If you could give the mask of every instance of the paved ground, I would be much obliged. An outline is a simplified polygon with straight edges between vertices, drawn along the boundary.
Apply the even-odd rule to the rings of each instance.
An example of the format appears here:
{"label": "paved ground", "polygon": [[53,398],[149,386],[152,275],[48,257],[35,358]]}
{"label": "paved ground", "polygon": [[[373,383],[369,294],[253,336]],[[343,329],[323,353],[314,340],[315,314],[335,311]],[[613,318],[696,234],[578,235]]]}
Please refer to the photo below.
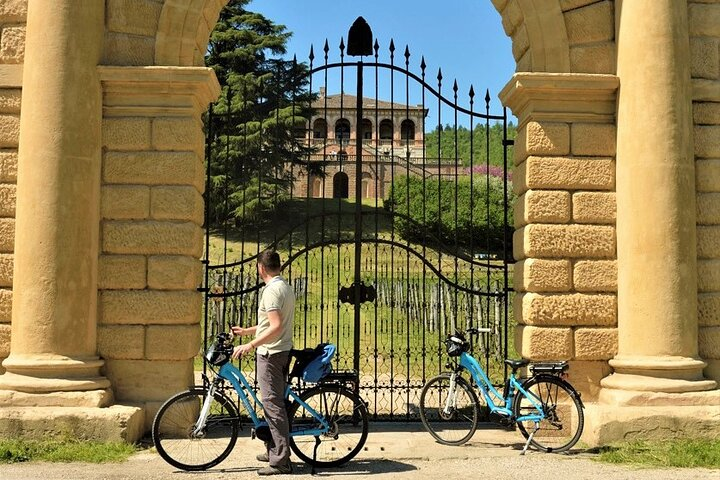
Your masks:
{"label": "paved ground", "polygon": [[[405,479],[464,480],[468,479],[529,480],[573,480],[577,479],[618,480],[685,480],[720,479],[720,470],[690,469],[642,469],[613,466],[592,461],[594,454],[575,452],[569,455],[547,454],[531,451],[525,456],[518,455],[523,441],[519,433],[500,430],[479,430],[470,443],[460,447],[449,447],[438,444],[416,424],[373,424],[365,450],[357,458],[341,468],[318,471],[316,477],[382,478]],[[181,472],[168,465],[152,450],[141,451],[125,463],[96,465],[86,464],[60,464],[38,463],[0,465],[0,479],[5,480],[145,480],[189,480],[252,479],[259,478],[255,472],[261,465],[253,458],[263,448],[258,441],[240,440],[230,457],[219,466],[206,472],[194,473]],[[294,459],[295,477],[310,477],[310,468]]]}

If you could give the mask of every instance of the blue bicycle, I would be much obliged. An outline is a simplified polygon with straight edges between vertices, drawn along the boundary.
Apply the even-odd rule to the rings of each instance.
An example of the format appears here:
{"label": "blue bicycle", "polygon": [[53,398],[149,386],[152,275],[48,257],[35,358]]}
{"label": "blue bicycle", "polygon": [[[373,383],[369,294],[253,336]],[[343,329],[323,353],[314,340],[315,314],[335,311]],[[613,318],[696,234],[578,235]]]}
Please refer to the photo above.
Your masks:
{"label": "blue bicycle", "polygon": [[[521,382],[516,376],[517,369],[529,365],[529,360],[504,360],[512,372],[506,380],[503,395],[494,387],[479,362],[468,353],[470,344],[461,333],[457,332],[446,339],[447,352],[453,361],[446,366],[452,370],[428,380],[422,391],[420,401],[420,413],[423,425],[438,442],[448,445],[461,445],[468,441],[476,431],[480,408],[480,402],[474,390],[463,375],[467,371],[480,392],[489,410],[490,419],[507,427],[516,425],[526,440],[522,453],[523,455],[530,444],[544,452],[564,452],[574,446],[580,438],[584,425],[583,405],[580,394],[566,380],[567,362],[534,363],[530,366],[531,376]],[[472,335],[492,332],[489,328],[471,328],[465,332]]]}
{"label": "blue bicycle", "polygon": [[[219,464],[231,453],[243,424],[251,424],[251,437],[271,442],[267,424],[257,415],[254,404],[262,411],[262,405],[251,386],[240,370],[230,363],[233,347],[231,333],[219,333],[204,356],[217,372],[212,382],[205,376],[203,386],[193,387],[168,399],[159,410],[153,422],[152,434],[155,447],[163,459],[175,467],[189,471],[205,470]],[[291,426],[290,446],[293,452],[303,461],[313,466],[338,466],[352,459],[364,446],[368,432],[368,415],[365,402],[353,391],[346,387],[357,376],[339,372],[328,374],[313,387],[297,394],[288,382],[286,403]],[[290,351],[296,362],[290,376],[301,375],[304,366],[315,357],[312,349]],[[239,402],[230,397],[235,393]]]}

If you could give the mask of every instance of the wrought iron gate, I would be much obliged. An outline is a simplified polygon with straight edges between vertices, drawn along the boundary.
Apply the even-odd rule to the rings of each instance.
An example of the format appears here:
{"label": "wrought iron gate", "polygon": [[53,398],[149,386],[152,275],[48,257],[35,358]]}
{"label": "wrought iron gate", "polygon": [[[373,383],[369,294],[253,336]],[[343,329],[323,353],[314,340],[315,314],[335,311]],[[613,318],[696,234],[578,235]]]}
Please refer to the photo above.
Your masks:
{"label": "wrought iron gate", "polygon": [[[207,122],[207,207],[205,334],[234,325],[253,326],[260,287],[254,263],[259,251],[270,246],[280,250],[284,274],[296,292],[295,348],[311,347],[322,341],[338,344],[336,369],[360,372],[360,390],[375,418],[416,419],[419,394],[425,380],[445,369],[444,337],[449,333],[472,326],[492,327],[493,332],[473,347],[494,381],[505,377],[503,362],[508,350],[510,231],[507,165],[508,129],[506,111],[490,115],[490,95],[486,94],[482,111],[475,111],[475,92],[470,86],[466,108],[458,105],[459,89],[455,81],[448,99],[440,70],[433,85],[427,81],[425,59],[419,61],[420,74],[410,72],[411,54],[406,46],[401,65],[396,65],[395,45],[389,42],[389,62],[381,62],[377,40],[372,47],[371,62],[346,58],[358,50],[339,42],[339,61],[330,62],[327,41],[320,63],[311,48],[305,80],[289,95],[277,93],[276,121],[257,122],[250,117],[247,92],[226,91],[226,96],[210,110]],[[242,368],[252,377],[254,362],[243,360]],[[501,133],[498,145],[492,145],[493,131]]]}

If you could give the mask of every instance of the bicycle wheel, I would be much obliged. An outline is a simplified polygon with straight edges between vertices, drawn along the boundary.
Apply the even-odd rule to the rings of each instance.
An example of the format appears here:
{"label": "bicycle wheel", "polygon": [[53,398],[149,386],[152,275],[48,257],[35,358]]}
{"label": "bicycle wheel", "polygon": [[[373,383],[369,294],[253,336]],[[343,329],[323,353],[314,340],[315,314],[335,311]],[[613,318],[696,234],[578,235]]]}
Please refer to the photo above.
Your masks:
{"label": "bicycle wheel", "polygon": [[[533,436],[531,444],[542,451],[549,452],[564,452],[576,444],[582,433],[584,425],[584,417],[581,403],[575,394],[562,379],[551,376],[541,376],[528,379],[522,386],[532,397],[535,402],[540,404],[546,416],[539,424],[539,428]],[[536,409],[525,395],[518,392],[513,404],[513,411],[516,418],[520,416],[535,413]],[[531,432],[535,431],[536,426],[534,421],[516,422],[523,436],[527,439]]]}
{"label": "bicycle wheel", "polygon": [[[314,411],[323,416],[330,426],[330,430],[319,436],[320,444],[317,448],[317,455],[313,461],[313,455],[317,439],[311,435],[290,436],[290,446],[294,453],[307,464],[330,467],[342,465],[355,457],[364,445],[368,435],[368,415],[366,406],[362,399],[351,391],[339,385],[328,384],[317,386],[302,393],[299,397]],[[307,409],[298,402],[294,402],[289,411],[289,415],[293,431],[298,431],[320,427],[320,423]]]}
{"label": "bicycle wheel", "polygon": [[479,404],[477,396],[467,381],[460,376],[456,376],[454,398],[449,398],[450,393],[451,373],[444,373],[429,380],[423,388],[420,398],[420,416],[423,424],[430,434],[439,442],[446,445],[461,445],[468,441],[476,431],[479,412]]}
{"label": "bicycle wheel", "polygon": [[152,435],[155,447],[162,458],[170,464],[183,470],[192,471],[206,470],[216,465],[226,458],[232,450],[237,440],[239,420],[237,409],[231,400],[222,394],[216,393],[204,428],[198,435],[192,433],[208,392],[206,389],[195,389],[180,393],[170,398],[160,409],[155,417],[152,428]]}

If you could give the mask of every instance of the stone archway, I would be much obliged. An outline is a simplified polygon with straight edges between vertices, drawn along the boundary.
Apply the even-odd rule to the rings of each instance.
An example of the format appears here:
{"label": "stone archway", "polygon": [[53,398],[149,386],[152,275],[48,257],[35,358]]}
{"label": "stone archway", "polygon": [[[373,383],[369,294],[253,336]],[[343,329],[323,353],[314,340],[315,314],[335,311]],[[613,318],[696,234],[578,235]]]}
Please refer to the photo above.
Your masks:
{"label": "stone archway", "polygon": [[[130,3],[110,0],[73,16],[72,0],[56,0],[53,10],[42,9],[40,0],[29,0],[24,77],[6,67],[0,77],[6,88],[23,89],[18,179],[31,164],[34,128],[42,136],[50,114],[61,136],[80,130],[90,157],[101,163],[99,187],[89,175],[88,203],[96,205],[100,216],[59,214],[53,221],[69,232],[96,232],[98,245],[76,252],[76,263],[58,250],[42,260],[46,272],[64,260],[80,276],[97,282],[57,298],[49,294],[60,279],[49,276],[50,287],[33,298],[38,314],[31,313],[32,302],[16,301],[13,309],[12,340],[8,323],[0,324],[7,374],[0,376],[0,404],[64,406],[81,396],[101,406],[113,401],[141,407],[146,428],[167,392],[183,388],[192,380],[192,359],[198,347],[200,257],[202,246],[203,141],[200,115],[220,91],[213,74],[203,66],[202,52],[226,0],[135,0]],[[515,233],[516,349],[530,359],[562,358],[572,361],[572,379],[589,401],[599,396],[601,379],[611,372],[608,361],[619,353],[615,366],[629,375],[651,376],[656,364],[635,364],[627,360],[637,342],[619,342],[624,351],[618,352],[618,276],[617,252],[621,212],[616,207],[632,194],[616,177],[617,50],[626,53],[633,49],[645,54],[645,34],[678,43],[671,31],[694,38],[692,51],[670,49],[673,62],[691,73],[694,89],[669,98],[712,105],[697,108],[695,132],[699,170],[715,172],[717,116],[713,109],[719,100],[711,66],[695,61],[708,51],[702,38],[720,36],[703,18],[718,18],[720,6],[689,1],[689,19],[674,0],[637,0],[645,14],[627,7],[618,15],[613,0],[491,0],[511,41],[518,71],[501,95],[519,119],[514,165],[517,229]],[[700,305],[702,328],[697,332],[697,311],[683,312],[690,327],[678,349],[666,341],[660,354],[693,359],[681,373],[683,380],[710,389],[699,377],[698,349],[711,362],[706,374],[718,378],[720,325],[713,304],[716,287],[708,264],[720,256],[712,245],[717,234],[716,221],[706,210],[697,236],[701,259],[706,262]],[[32,235],[31,189],[18,185],[17,236],[28,245],[16,251],[14,288],[22,289],[38,276],[37,246],[49,239]],[[83,92],[97,101],[90,109],[74,113],[46,106],[79,87],[75,76],[46,77],[47,68],[63,72],[70,63],[88,77]],[[66,45],[74,30],[92,37],[83,50],[54,49],[59,57],[49,57],[50,47]],[[692,150],[692,134],[683,130],[681,147],[658,142],[657,158],[677,158],[661,148]],[[695,298],[695,268],[681,270],[686,288],[671,295]],[[43,142],[59,162],[78,157],[64,145]],[[51,193],[59,198],[83,186],[79,179],[46,183],[70,188]],[[70,330],[53,314],[78,311],[80,305],[90,313],[69,320]],[[636,93],[651,105],[666,105],[649,90]],[[1,13],[22,24],[26,15],[20,10]],[[15,223],[5,221],[1,234],[12,237]],[[687,129],[693,120],[684,118],[668,127]],[[703,194],[720,192],[720,186],[701,184]],[[668,266],[683,263],[669,251]],[[46,334],[31,342],[38,324]],[[688,185],[676,186],[688,202]],[[694,266],[694,245],[688,245],[689,259]],[[64,340],[70,333],[78,338],[68,346]],[[628,126],[623,138],[630,139],[635,130]],[[632,222],[638,217],[628,213],[621,221]],[[617,45],[616,29],[627,43]],[[628,388],[611,381],[610,390]],[[687,116],[685,107],[669,110]],[[0,297],[9,310],[10,295]],[[88,47],[104,43],[104,52]],[[632,36],[637,24],[645,30]]]}

